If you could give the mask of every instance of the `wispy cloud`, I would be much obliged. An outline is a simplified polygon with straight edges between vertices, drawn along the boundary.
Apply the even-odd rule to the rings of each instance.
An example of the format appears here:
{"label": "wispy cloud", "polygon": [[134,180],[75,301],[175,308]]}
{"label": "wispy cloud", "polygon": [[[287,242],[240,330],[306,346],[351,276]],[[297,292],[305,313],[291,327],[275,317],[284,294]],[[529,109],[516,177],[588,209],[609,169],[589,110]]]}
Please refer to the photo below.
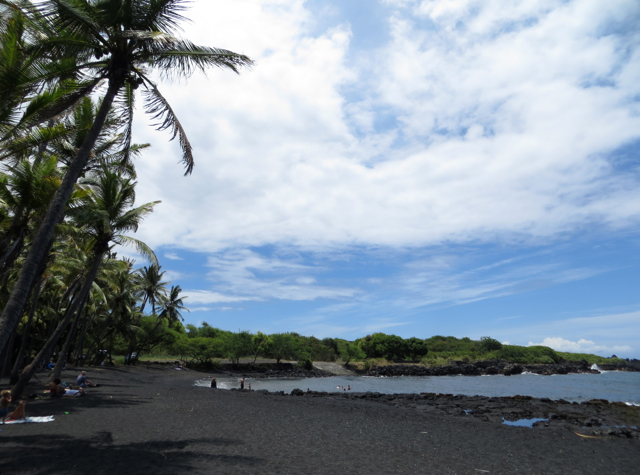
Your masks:
{"label": "wispy cloud", "polygon": [[211,269],[208,278],[214,282],[215,287],[228,294],[243,296],[255,300],[275,299],[301,301],[306,300],[351,298],[359,293],[358,289],[323,285],[318,284],[315,278],[308,274],[322,272],[322,269],[317,269],[312,266],[300,263],[298,259],[284,259],[277,257],[268,257],[247,249],[236,249],[208,257],[208,265]]}
{"label": "wispy cloud", "polygon": [[405,293],[401,300],[410,307],[416,307],[439,304],[460,305],[482,300],[502,297],[519,293],[533,291],[556,285],[586,279],[597,275],[607,270],[592,268],[569,268],[565,263],[548,260],[543,263],[527,263],[522,260],[536,260],[535,255],[513,259],[507,259],[491,264],[468,268],[470,261],[461,256],[449,259],[446,255],[437,257],[436,262],[428,261],[411,262],[406,267],[406,272],[397,281]]}
{"label": "wispy cloud", "polygon": [[183,260],[177,253],[171,252],[166,252],[165,254],[164,252],[164,257],[171,260]]}
{"label": "wispy cloud", "polygon": [[196,304],[208,304],[228,302],[239,302],[260,300],[256,297],[230,295],[226,295],[218,292],[199,290],[186,290],[182,293],[187,296],[189,304],[195,303]]}

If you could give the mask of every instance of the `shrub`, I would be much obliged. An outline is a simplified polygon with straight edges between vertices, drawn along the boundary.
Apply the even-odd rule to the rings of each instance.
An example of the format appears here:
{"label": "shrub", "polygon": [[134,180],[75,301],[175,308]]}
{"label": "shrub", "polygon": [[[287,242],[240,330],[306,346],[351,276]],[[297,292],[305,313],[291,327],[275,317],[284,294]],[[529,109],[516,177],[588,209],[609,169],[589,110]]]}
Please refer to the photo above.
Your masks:
{"label": "shrub", "polygon": [[353,360],[359,360],[364,358],[365,354],[359,347],[352,343],[347,341],[339,341],[338,345],[340,358],[341,358],[345,365],[347,365]]}
{"label": "shrub", "polygon": [[304,358],[298,362],[298,366],[306,370],[312,370],[313,368],[313,362],[308,358]]}
{"label": "shrub", "polygon": [[497,357],[514,363],[523,364],[546,364],[559,363],[562,359],[555,351],[548,347],[542,346],[525,347],[512,345],[505,345],[497,353]]}
{"label": "shrub", "polygon": [[497,340],[487,336],[483,336],[480,340],[480,346],[479,344],[481,350],[487,353],[492,351],[501,350],[503,347],[502,343]]}

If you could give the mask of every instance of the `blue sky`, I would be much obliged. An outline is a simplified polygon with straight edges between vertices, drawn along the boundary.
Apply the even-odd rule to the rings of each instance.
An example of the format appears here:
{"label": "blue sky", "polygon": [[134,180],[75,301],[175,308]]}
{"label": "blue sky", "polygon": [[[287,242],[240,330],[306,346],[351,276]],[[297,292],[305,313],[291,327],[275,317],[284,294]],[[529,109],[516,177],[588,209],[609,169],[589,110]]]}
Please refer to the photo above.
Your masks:
{"label": "blue sky", "polygon": [[196,1],[187,15],[194,21],[183,33],[195,42],[242,52],[256,60],[255,68],[237,75],[219,70],[161,86],[195,146],[196,167],[192,176],[183,177],[176,145],[152,129],[139,109],[134,139],[153,146],[138,162],[140,202],[163,200],[136,235],[155,248],[167,277],[188,294],[186,323],[207,322],[222,329],[273,332],[294,331],[307,335],[355,339],[376,331],[424,338],[438,334],[477,338],[486,335],[514,344],[546,344],[560,350],[640,358],[640,31],[640,6],[636,1],[480,0],[341,0],[239,0],[232,2]]}

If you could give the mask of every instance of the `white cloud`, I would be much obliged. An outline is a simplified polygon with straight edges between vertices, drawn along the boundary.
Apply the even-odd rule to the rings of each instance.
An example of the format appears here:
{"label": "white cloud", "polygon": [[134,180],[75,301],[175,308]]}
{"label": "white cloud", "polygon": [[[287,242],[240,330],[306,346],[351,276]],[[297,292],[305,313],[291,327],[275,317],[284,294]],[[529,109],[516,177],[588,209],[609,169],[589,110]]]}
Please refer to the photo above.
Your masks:
{"label": "white cloud", "polygon": [[[594,353],[603,356],[609,356],[613,353],[620,357],[636,357],[640,349],[640,317],[640,310],[631,312],[604,314],[595,316],[571,318],[548,321],[541,323],[527,323],[523,321],[521,325],[493,329],[488,332],[502,339],[507,338],[515,344],[525,344],[527,340],[530,346],[539,340],[544,345],[563,351]],[[547,335],[564,335],[550,337]]]}
{"label": "white cloud", "polygon": [[228,311],[239,310],[243,310],[242,308],[230,307],[196,307],[194,308],[190,308],[188,309],[192,312],[209,311]]}
{"label": "white cloud", "polygon": [[249,296],[254,300],[273,299],[294,300],[298,301],[325,298],[331,299],[352,298],[359,293],[358,289],[320,285],[316,284],[316,279],[306,274],[323,271],[297,262],[295,257],[288,260],[275,257],[265,257],[255,252],[248,250],[235,250],[208,257],[208,265],[211,269],[208,276],[214,283],[215,287],[228,294]]}
{"label": "white cloud", "polygon": [[165,257],[171,260],[183,260],[177,253],[171,252],[168,252],[164,253],[164,257]]}
{"label": "white cloud", "polygon": [[172,270],[166,270],[162,269],[161,271],[164,272],[162,279],[163,281],[174,282],[174,283],[179,280],[184,279],[189,277],[189,274],[183,272]]}
{"label": "white cloud", "polygon": [[[540,239],[572,231],[592,222],[613,230],[637,225],[640,217],[640,189],[637,176],[619,174],[605,158],[610,151],[640,137],[640,117],[636,98],[640,92],[640,48],[634,33],[617,34],[612,26],[637,13],[636,2],[612,0],[604,8],[599,0],[569,1],[395,2],[398,9],[390,20],[392,42],[378,51],[357,51],[358,62],[348,63],[351,33],[348,25],[337,25],[318,36],[310,35],[313,18],[304,1],[246,0],[215,6],[199,1],[189,15],[197,21],[186,33],[196,41],[245,52],[257,60],[256,67],[237,76],[218,70],[176,86],[161,86],[195,145],[196,167],[193,176],[181,179],[177,149],[143,127],[135,129],[139,141],[152,141],[155,147],[139,161],[140,200],[163,199],[139,233],[148,243],[202,251],[269,244],[291,244],[311,248],[357,244],[420,246],[446,241]],[[389,115],[399,125],[374,131],[375,122]],[[356,89],[361,100],[345,95],[345,88]],[[422,28],[424,16],[434,22],[433,28]]]}
{"label": "white cloud", "polygon": [[258,298],[247,296],[224,295],[218,292],[198,290],[185,290],[182,295],[187,295],[189,304],[207,304],[227,302],[240,302],[245,301],[258,300]]}
{"label": "white cloud", "polygon": [[528,346],[540,345],[549,347],[555,350],[563,352],[601,354],[628,353],[632,351],[631,347],[626,345],[622,346],[609,346],[597,345],[594,341],[583,339],[577,341],[572,341],[559,337],[547,337],[540,343],[529,342]]}

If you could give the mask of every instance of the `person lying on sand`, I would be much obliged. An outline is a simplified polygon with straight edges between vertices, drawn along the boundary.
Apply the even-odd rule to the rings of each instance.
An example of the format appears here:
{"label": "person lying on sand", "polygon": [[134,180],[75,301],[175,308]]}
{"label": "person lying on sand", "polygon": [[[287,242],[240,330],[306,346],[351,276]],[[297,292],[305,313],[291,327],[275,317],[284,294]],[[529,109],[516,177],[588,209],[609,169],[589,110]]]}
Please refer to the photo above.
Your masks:
{"label": "person lying on sand", "polygon": [[86,378],[86,372],[82,371],[80,375],[77,377],[76,381],[76,385],[80,388],[86,388],[87,386],[92,387],[97,387],[98,385],[93,383]]}
{"label": "person lying on sand", "polygon": [[51,397],[76,396],[80,396],[84,395],[84,391],[82,387],[78,390],[65,389],[62,385],[60,378],[55,378],[49,385],[49,389]]}

